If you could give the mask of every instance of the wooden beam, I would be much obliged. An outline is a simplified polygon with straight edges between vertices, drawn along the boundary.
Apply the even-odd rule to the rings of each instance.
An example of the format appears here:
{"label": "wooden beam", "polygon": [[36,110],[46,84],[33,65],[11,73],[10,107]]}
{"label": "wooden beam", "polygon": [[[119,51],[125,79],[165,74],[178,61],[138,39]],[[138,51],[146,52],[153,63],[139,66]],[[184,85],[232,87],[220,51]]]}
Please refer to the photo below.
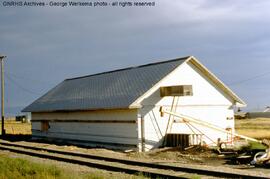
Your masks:
{"label": "wooden beam", "polygon": [[[184,115],[175,113],[165,109],[161,108],[160,111],[164,113],[168,113],[167,114],[175,116],[179,118],[182,118],[188,122],[192,122],[209,128],[222,132],[227,134],[231,134],[230,132],[222,128],[206,122],[204,121],[200,121],[202,120],[197,119]],[[248,140],[261,143],[262,142],[256,139],[252,138],[242,135],[234,133],[233,136],[235,136]]]}

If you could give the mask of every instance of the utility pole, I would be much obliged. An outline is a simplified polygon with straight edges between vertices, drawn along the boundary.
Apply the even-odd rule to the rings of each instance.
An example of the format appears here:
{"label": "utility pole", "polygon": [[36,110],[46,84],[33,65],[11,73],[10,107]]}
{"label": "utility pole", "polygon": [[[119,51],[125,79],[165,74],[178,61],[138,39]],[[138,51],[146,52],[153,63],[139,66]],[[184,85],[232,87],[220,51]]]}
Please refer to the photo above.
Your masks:
{"label": "utility pole", "polygon": [[1,123],[2,121],[1,126],[2,137],[3,136],[5,135],[4,122],[4,61],[3,61],[6,56],[5,56],[1,54],[0,53],[1,69]]}

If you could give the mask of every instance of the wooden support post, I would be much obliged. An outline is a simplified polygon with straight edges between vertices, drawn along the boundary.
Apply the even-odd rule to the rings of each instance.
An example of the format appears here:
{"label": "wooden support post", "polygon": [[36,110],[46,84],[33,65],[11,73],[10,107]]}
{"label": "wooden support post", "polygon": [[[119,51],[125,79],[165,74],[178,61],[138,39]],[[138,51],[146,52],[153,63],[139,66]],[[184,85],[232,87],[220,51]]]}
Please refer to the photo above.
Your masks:
{"label": "wooden support post", "polygon": [[144,119],[145,118],[141,117],[141,143],[142,147],[141,145],[142,148],[142,152],[145,152],[145,130],[144,123]]}
{"label": "wooden support post", "polygon": [[1,68],[1,123],[2,121],[1,128],[2,136],[6,135],[5,134],[4,123],[4,61],[3,61],[6,56],[0,54]]}
{"label": "wooden support post", "polygon": [[144,119],[141,114],[138,114],[137,117],[137,122],[138,128],[137,126],[138,131],[137,129],[138,135],[138,151],[140,152],[144,152],[145,150],[145,128]]}

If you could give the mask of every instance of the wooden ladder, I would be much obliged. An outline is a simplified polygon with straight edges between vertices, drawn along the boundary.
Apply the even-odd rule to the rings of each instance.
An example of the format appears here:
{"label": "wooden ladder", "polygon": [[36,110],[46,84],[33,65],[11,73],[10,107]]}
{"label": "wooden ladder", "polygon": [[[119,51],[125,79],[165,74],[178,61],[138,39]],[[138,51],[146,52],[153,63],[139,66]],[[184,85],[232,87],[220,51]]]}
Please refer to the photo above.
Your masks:
{"label": "wooden ladder", "polygon": [[[166,136],[170,131],[171,133],[172,126],[174,121],[174,117],[173,115],[169,115],[169,118],[167,123],[166,128],[164,135],[164,139],[162,144],[164,147],[167,142]],[[176,112],[179,99],[179,97],[177,96],[173,96],[172,104],[171,107],[170,111],[172,112]]]}

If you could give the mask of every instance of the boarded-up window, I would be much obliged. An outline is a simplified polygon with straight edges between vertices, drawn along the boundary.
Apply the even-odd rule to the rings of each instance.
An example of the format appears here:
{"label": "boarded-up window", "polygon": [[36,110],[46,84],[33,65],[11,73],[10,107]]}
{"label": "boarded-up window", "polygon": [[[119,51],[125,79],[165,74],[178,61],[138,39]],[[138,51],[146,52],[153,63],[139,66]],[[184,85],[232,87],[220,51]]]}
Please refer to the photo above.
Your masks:
{"label": "boarded-up window", "polygon": [[161,97],[168,96],[192,96],[193,94],[192,89],[192,85],[180,85],[178,86],[173,86],[161,87],[160,89],[160,93]]}
{"label": "boarded-up window", "polygon": [[42,121],[41,124],[41,131],[46,132],[48,131],[49,127],[49,122],[47,121]]}

